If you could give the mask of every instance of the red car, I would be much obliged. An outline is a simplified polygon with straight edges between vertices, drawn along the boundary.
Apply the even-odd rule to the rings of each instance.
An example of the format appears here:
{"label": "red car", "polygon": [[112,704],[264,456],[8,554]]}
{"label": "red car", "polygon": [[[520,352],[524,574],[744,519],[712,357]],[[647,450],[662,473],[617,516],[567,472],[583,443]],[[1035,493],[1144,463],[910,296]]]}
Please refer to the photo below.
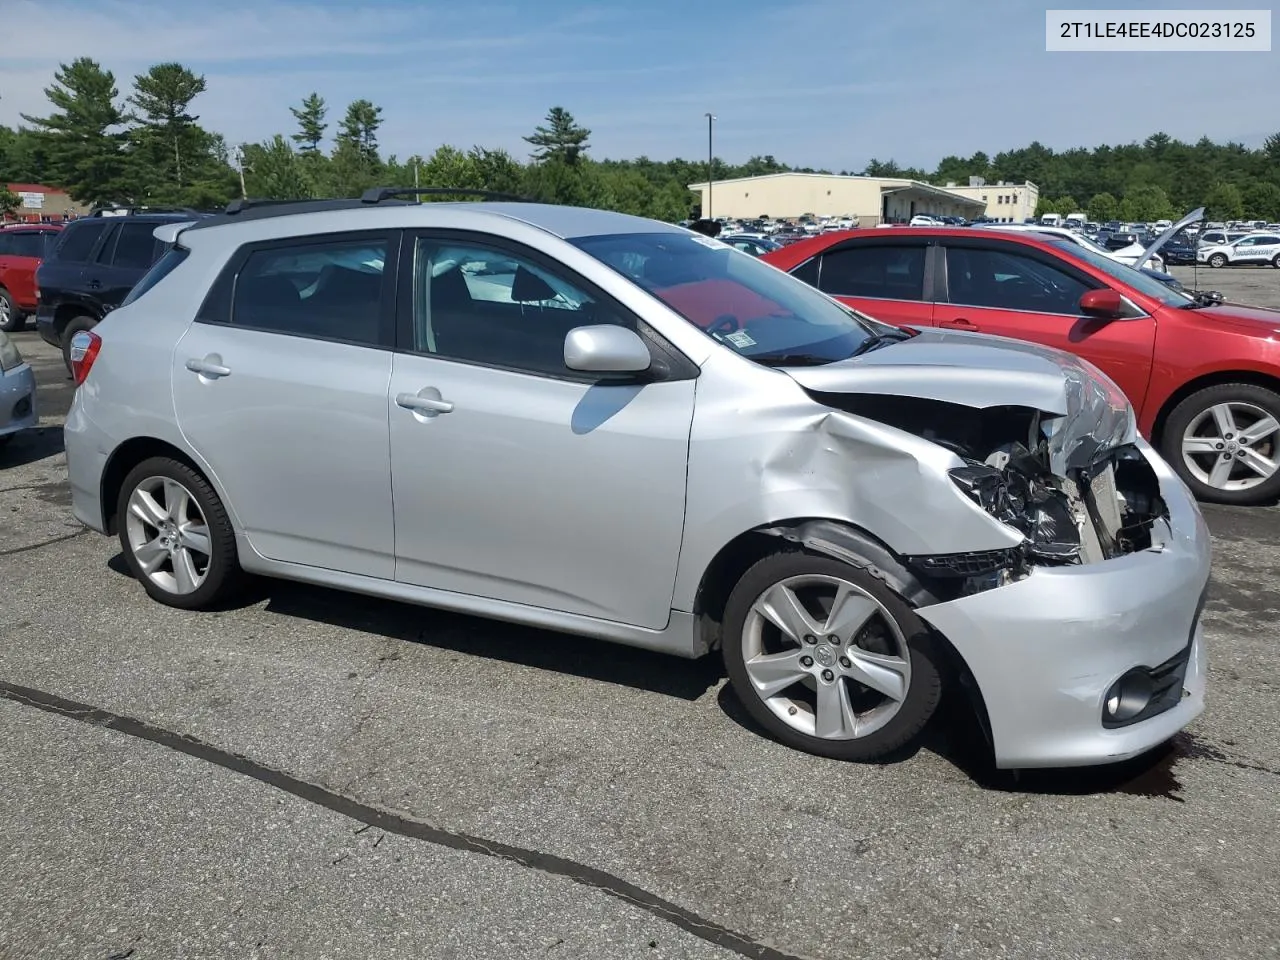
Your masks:
{"label": "red car", "polygon": [[52,248],[62,228],[61,224],[31,223],[0,227],[0,331],[11,332],[22,329],[27,315],[36,312],[36,294],[35,273],[47,252]]}
{"label": "red car", "polygon": [[761,258],[875,319],[900,326],[936,327],[1023,339],[1067,350],[1096,364],[1124,390],[1136,410],[1140,429],[1202,500],[1234,504],[1270,502],[1280,495],[1280,311],[1224,303],[1217,297],[1183,293],[1150,276],[1079,246],[1032,234],[967,229],[903,227],[827,233],[769,253]]}

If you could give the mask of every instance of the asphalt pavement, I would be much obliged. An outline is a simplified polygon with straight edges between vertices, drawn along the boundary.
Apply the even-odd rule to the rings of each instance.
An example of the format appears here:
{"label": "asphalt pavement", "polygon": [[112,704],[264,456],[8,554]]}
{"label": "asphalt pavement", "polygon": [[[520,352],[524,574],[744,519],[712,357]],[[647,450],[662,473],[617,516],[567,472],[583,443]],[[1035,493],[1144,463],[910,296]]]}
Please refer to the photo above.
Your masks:
{"label": "asphalt pavement", "polygon": [[[1012,775],[993,772],[961,707],[940,713],[919,752],[884,766],[841,764],[790,751],[761,735],[735,703],[714,660],[693,663],[581,639],[286,583],[260,583],[240,606],[217,613],[186,613],[153,604],[126,574],[116,541],[85,532],[71,517],[60,426],[72,393],[58,354],[27,332],[15,338],[39,373],[42,424],[0,452],[0,850],[0,958],[159,960],[163,958],[544,957],[1080,958],[1261,957],[1280,955],[1280,702],[1276,686],[1280,508],[1205,509],[1215,540],[1215,580],[1207,613],[1209,709],[1167,748],[1122,767]],[[1280,307],[1280,271],[1200,270],[1200,287]]]}

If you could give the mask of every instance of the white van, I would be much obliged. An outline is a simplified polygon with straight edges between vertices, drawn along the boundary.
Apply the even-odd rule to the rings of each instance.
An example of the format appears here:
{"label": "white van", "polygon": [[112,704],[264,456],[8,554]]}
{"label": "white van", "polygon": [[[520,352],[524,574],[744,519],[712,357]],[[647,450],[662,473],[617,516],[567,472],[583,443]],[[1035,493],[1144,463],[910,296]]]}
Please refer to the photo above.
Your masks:
{"label": "white van", "polygon": [[1057,227],[1062,225],[1062,216],[1056,213],[1046,213],[1040,217],[1040,224],[1044,226],[1052,226]]}

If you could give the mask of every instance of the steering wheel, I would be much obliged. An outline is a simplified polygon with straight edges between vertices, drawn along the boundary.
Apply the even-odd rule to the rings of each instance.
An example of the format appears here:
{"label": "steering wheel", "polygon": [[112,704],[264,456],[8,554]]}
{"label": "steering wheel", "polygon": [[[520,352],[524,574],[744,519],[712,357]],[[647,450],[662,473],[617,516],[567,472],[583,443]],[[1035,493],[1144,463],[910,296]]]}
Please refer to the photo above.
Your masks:
{"label": "steering wheel", "polygon": [[731,314],[724,314],[716,318],[716,319],[707,329],[707,333],[713,335],[720,332],[732,332],[740,329],[740,323],[737,317]]}

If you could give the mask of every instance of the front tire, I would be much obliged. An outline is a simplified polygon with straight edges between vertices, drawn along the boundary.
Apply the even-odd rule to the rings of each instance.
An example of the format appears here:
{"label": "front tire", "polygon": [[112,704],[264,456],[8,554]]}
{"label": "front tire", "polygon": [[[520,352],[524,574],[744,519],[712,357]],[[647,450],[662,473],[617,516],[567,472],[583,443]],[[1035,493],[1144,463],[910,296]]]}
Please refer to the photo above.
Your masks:
{"label": "front tire", "polygon": [[1207,261],[1209,265],[1214,268],[1222,268],[1228,263],[1225,254],[1217,253],[1210,256]]}
{"label": "front tire", "polygon": [[185,610],[206,608],[232,596],[242,583],[242,573],[238,563],[234,531],[222,503],[208,482],[188,465],[169,457],[154,457],[139,464],[125,477],[117,504],[117,524],[121,548],[130,571],[155,601]]}
{"label": "front tire", "polygon": [[773,554],[752,565],[732,591],[725,612],[722,653],[733,690],[749,714],[781,743],[820,756],[849,761],[876,761],[914,741],[936,709],[942,691],[939,657],[928,628],[906,601],[870,572],[833,559],[799,552]]}
{"label": "front tire", "polygon": [[5,288],[0,288],[0,330],[6,333],[17,332],[24,328],[26,320],[25,315],[19,310],[10,293]]}
{"label": "front tire", "polygon": [[1248,505],[1269,502],[1280,496],[1280,393],[1254,384],[1234,383],[1210,386],[1186,398],[1170,413],[1161,438],[1161,453],[1199,499],[1223,504]]}

